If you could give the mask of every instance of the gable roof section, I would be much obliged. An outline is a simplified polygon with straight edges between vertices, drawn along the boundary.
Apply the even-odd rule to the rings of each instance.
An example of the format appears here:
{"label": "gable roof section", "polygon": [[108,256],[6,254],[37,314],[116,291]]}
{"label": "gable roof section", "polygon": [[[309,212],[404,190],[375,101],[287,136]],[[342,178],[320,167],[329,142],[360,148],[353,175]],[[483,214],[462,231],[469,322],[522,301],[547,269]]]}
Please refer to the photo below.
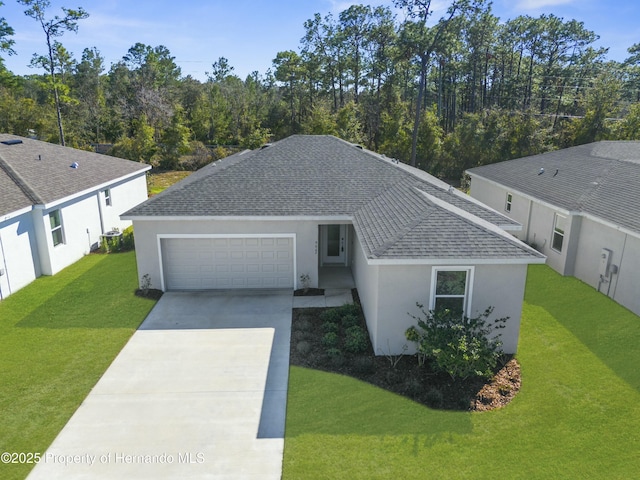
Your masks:
{"label": "gable roof section", "polygon": [[[0,144],[0,215],[5,215],[40,204],[45,205],[148,170],[151,166],[127,160],[61,146],[8,134],[0,134],[0,142],[9,142]],[[78,164],[78,169],[70,168],[74,162]]]}
{"label": "gable roof section", "polygon": [[[478,219],[497,225],[515,228],[518,223],[485,206],[421,171],[394,163],[389,159],[334,137],[295,135],[258,150],[242,152],[209,165],[161,193],[123,214],[122,218],[133,219],[228,217],[336,217],[351,218],[369,259],[458,258],[479,258],[476,246],[484,244],[481,237],[495,237],[499,245],[510,246],[515,250],[494,248],[492,258],[539,259],[543,256],[506,234],[500,235],[493,231],[470,226]],[[467,219],[428,200],[429,194],[438,202],[450,204],[467,215]],[[465,242],[451,242],[447,235],[466,237]]]}
{"label": "gable roof section", "polygon": [[[640,141],[602,141],[547,153],[469,169],[469,174],[490,180],[527,195],[568,211],[585,213],[640,233]],[[544,173],[539,175],[540,168],[544,168]]]}

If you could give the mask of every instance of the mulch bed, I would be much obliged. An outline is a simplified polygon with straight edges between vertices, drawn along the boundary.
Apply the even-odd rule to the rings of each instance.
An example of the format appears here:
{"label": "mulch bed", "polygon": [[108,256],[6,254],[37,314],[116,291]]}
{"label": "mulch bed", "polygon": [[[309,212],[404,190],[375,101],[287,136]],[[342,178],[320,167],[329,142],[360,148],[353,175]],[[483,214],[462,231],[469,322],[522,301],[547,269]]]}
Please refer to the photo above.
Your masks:
{"label": "mulch bed", "polygon": [[138,289],[135,291],[135,295],[140,297],[147,298],[155,300],[159,300],[162,296],[163,295],[163,291],[158,289]]}
{"label": "mulch bed", "polygon": [[[468,379],[464,381],[451,379],[448,374],[437,374],[430,370],[428,364],[419,368],[415,355],[392,356],[375,356],[370,345],[368,351],[363,354],[350,354],[346,352],[339,356],[328,356],[321,340],[323,335],[322,322],[319,317],[324,308],[293,309],[290,357],[291,364],[350,376],[404,396],[432,408],[465,411],[487,411],[505,406],[515,397],[521,386],[520,368],[516,359],[511,356],[504,356],[496,369],[494,377],[488,381],[481,378]],[[364,318],[361,314],[361,326],[366,329]]]}

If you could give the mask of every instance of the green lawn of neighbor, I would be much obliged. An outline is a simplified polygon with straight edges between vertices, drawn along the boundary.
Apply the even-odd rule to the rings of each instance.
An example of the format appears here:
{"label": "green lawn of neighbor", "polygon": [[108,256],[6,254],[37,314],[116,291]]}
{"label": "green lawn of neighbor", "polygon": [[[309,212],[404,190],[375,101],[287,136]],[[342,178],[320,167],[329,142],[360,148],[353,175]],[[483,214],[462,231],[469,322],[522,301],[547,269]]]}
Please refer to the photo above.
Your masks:
{"label": "green lawn of neighbor", "polygon": [[163,191],[170,186],[180,181],[194,172],[188,171],[164,171],[160,172],[149,173],[147,178],[148,192],[149,196],[155,195]]}
{"label": "green lawn of neighbor", "polygon": [[[0,302],[0,448],[0,452],[44,452],[154,305],[154,301],[134,296],[137,283],[136,265],[134,252],[106,255],[90,255],[52,277],[42,277]],[[0,479],[22,479],[27,475],[33,465],[0,464]]]}
{"label": "green lawn of neighbor", "polygon": [[624,479],[637,478],[640,471],[640,318],[574,278],[562,277],[546,266],[530,266],[517,357],[522,367],[522,389],[511,404],[502,409],[483,413],[456,412],[432,410],[407,399],[345,376],[292,366],[290,370],[283,479]]}

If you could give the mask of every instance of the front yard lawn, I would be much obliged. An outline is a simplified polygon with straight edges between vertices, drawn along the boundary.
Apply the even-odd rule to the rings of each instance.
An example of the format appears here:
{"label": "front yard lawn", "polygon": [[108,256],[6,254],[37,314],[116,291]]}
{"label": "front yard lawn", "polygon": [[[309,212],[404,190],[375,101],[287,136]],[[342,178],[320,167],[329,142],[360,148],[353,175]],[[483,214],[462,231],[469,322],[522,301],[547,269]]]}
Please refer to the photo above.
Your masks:
{"label": "front yard lawn", "polygon": [[635,478],[640,466],[640,318],[574,278],[562,277],[546,266],[530,266],[521,328],[518,358],[522,369],[522,389],[508,407],[488,412],[456,412],[431,409],[400,396],[346,376],[294,366],[290,368],[283,479],[330,479],[505,478],[539,479],[556,478]]}
{"label": "front yard lawn", "polygon": [[[154,305],[154,301],[133,295],[137,286],[135,252],[107,255],[90,255],[52,277],[42,277],[0,303],[0,434],[0,452],[44,452]],[[34,465],[0,464],[0,479],[22,479]]]}

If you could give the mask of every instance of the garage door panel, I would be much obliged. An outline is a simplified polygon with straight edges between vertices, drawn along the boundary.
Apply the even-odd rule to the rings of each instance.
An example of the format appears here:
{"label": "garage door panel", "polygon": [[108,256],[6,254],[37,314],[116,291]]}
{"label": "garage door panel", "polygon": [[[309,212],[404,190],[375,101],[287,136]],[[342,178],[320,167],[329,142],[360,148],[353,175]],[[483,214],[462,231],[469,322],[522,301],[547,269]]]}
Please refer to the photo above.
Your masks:
{"label": "garage door panel", "polygon": [[240,288],[293,288],[293,238],[287,237],[239,237],[235,238],[181,238],[161,239],[165,287],[169,290],[194,290]]}

